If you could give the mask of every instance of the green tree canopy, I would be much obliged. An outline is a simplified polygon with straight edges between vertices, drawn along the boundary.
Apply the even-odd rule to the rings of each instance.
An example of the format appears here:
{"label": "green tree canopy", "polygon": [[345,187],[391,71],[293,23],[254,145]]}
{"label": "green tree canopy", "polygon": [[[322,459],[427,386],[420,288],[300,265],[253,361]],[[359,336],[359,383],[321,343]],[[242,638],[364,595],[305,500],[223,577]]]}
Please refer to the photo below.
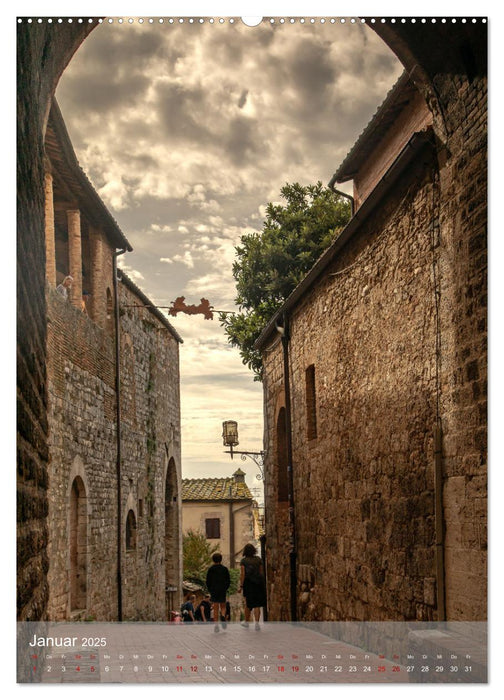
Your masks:
{"label": "green tree canopy", "polygon": [[[210,545],[203,532],[190,529],[183,536],[183,579],[187,581],[191,581],[201,586],[204,591],[206,591],[206,575],[209,567],[213,564],[212,555],[219,550],[218,545]],[[240,573],[240,569],[230,569],[230,587],[227,595],[231,595],[237,592],[239,584]]]}
{"label": "green tree canopy", "polygon": [[281,189],[281,195],[287,204],[267,204],[266,216],[261,233],[253,232],[241,236],[241,245],[236,247],[236,257],[233,267],[233,275],[236,281],[237,294],[235,301],[239,308],[236,314],[221,315],[220,319],[230,343],[239,348],[243,363],[253,370],[256,380],[262,380],[262,362],[260,354],[252,347],[262,330],[285,300],[350,219],[350,204],[346,199],[336,194],[319,182],[315,185],[303,186],[297,183],[287,184]]}
{"label": "green tree canopy", "polygon": [[200,584],[204,589],[205,587],[207,569],[212,565],[212,556],[218,549],[217,545],[210,545],[203,532],[196,532],[191,529],[183,536],[183,579]]}

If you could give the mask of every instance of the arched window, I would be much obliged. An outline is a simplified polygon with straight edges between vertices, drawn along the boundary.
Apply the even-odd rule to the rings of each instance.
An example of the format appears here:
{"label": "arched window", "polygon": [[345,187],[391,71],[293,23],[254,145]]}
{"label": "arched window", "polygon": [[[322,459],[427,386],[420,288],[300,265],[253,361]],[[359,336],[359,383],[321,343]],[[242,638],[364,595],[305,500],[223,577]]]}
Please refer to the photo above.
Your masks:
{"label": "arched window", "polygon": [[133,551],[136,549],[137,541],[137,532],[136,519],[133,510],[129,510],[126,521],[126,551]]}
{"label": "arched window", "polygon": [[70,496],[70,610],[84,610],[87,606],[87,501],[84,484],[80,477],[76,477],[73,481]]}
{"label": "arched window", "polygon": [[277,477],[277,500],[280,502],[288,501],[289,486],[288,483],[288,461],[287,444],[286,421],[286,410],[283,406],[278,413],[276,428],[275,458]]}

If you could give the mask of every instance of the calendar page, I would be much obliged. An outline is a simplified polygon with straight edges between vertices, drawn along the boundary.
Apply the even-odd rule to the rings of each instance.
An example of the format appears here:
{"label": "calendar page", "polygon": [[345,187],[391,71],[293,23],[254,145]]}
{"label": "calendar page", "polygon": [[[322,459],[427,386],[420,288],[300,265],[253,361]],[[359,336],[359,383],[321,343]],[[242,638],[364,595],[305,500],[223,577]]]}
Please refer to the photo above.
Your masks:
{"label": "calendar page", "polygon": [[479,15],[322,16],[297,14],[259,17],[207,15],[21,16],[17,18],[17,201],[18,247],[17,682],[21,684],[258,684],[487,684],[487,18]]}
{"label": "calendar page", "polygon": [[212,622],[191,626],[154,623],[63,623],[55,624],[21,623],[18,633],[19,682],[62,683],[240,683],[487,683],[486,623],[423,624],[419,623],[289,623],[267,622],[259,633],[232,622],[216,637]]}

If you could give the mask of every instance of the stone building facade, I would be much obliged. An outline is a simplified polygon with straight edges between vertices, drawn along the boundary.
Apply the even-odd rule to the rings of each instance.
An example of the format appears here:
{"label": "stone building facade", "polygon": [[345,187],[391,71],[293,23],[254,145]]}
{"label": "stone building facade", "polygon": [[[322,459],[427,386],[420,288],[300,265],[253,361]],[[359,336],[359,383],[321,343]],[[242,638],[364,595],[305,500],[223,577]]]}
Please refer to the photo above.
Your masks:
{"label": "stone building facade", "polygon": [[[48,504],[48,619],[163,620],[179,602],[181,594],[180,423],[179,362],[179,335],[136,285],[120,270],[114,285],[117,253],[132,249],[78,166],[57,105],[53,102],[46,133],[46,298],[48,323],[47,364],[49,456]],[[70,273],[74,281],[67,300],[54,286]],[[92,293],[84,302],[82,291]],[[116,346],[116,319],[119,331]]]}
{"label": "stone building facade", "polygon": [[182,496],[183,530],[184,534],[191,530],[195,532],[203,532],[211,545],[217,545],[223,557],[223,564],[231,568],[237,568],[245,545],[252,542],[259,550],[258,538],[257,505],[245,481],[245,473],[240,468],[230,477],[218,478],[182,479]]}
{"label": "stone building facade", "polygon": [[[402,76],[333,177],[331,185],[353,178],[356,210],[353,218],[284,304],[259,338],[264,364],[267,569],[270,619],[345,620],[486,620],[486,367],[485,150],[486,108],[484,79],[459,84],[477,129],[464,131],[468,150],[475,160],[472,200],[452,180],[456,167],[444,144],[437,139],[432,111],[407,75]],[[450,196],[459,200],[459,211],[453,212]]]}

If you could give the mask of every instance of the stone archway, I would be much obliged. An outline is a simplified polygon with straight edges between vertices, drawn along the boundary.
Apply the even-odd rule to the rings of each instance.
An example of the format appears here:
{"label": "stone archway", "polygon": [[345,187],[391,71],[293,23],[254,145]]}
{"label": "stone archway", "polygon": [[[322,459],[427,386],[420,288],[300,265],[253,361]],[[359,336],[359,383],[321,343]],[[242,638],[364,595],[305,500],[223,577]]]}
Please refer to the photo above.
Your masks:
{"label": "stone archway", "polygon": [[88,547],[87,526],[87,496],[83,480],[78,475],[73,481],[70,494],[70,540],[69,544],[70,552],[70,613],[87,609],[87,551]]}

